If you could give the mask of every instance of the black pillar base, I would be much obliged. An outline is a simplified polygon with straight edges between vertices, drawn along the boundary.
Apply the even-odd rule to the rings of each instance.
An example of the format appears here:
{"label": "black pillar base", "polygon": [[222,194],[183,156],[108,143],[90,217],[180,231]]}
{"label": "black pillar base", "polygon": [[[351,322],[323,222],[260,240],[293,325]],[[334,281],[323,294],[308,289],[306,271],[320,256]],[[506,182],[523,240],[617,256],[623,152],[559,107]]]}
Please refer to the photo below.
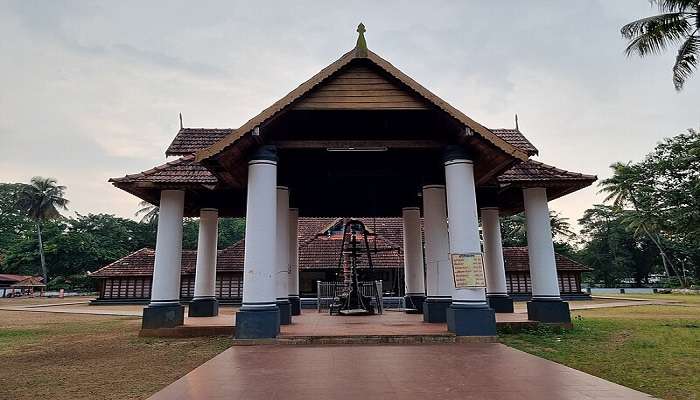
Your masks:
{"label": "black pillar base", "polygon": [[188,317],[208,317],[217,316],[219,307],[218,301],[214,298],[194,298],[190,303],[188,309]]}
{"label": "black pillar base", "polygon": [[546,323],[570,323],[571,319],[570,315],[569,304],[559,299],[553,300],[545,300],[534,298],[532,301],[527,302],[528,319]]}
{"label": "black pillar base", "polygon": [[506,295],[500,295],[488,296],[487,294],[487,300],[490,308],[491,308],[497,313],[514,313],[513,299]]}
{"label": "black pillar base", "polygon": [[292,316],[296,316],[301,314],[301,302],[299,296],[290,296],[289,299],[290,304],[291,308],[291,314]]}
{"label": "black pillar base", "polygon": [[179,304],[169,304],[165,305],[149,305],[143,309],[142,329],[172,328],[184,325],[184,307]]}
{"label": "black pillar base", "polygon": [[276,303],[279,310],[280,318],[280,325],[288,325],[292,323],[291,312],[291,306],[290,301],[286,299],[278,299]]}
{"label": "black pillar base", "polygon": [[277,306],[272,306],[262,309],[240,309],[236,314],[235,339],[255,339],[276,338],[280,331],[279,310]]}
{"label": "black pillar base", "polygon": [[496,323],[494,310],[486,306],[473,306],[457,304],[452,304],[446,309],[448,330],[458,336],[496,336]]}
{"label": "black pillar base", "polygon": [[433,323],[443,323],[447,322],[447,314],[446,316],[447,309],[451,304],[451,298],[439,298],[427,297],[423,304],[423,318],[424,322]]}
{"label": "black pillar base", "polygon": [[[405,312],[410,313],[418,314],[423,313],[423,304],[425,300],[425,295],[405,295],[404,298],[407,309],[411,310]],[[415,309],[415,311],[412,310]]]}

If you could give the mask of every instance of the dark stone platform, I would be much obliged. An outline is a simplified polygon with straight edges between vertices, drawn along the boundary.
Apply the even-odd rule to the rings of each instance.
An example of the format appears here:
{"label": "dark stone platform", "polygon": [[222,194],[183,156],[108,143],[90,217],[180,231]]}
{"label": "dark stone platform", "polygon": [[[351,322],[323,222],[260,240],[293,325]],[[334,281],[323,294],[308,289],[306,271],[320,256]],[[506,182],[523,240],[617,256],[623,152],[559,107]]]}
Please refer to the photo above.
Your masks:
{"label": "dark stone platform", "polygon": [[188,317],[212,317],[218,315],[219,305],[218,301],[214,298],[199,298],[194,300],[189,304],[188,311]]}
{"label": "dark stone platform", "polygon": [[492,336],[496,335],[496,322],[494,310],[486,306],[477,306],[456,304],[452,303],[446,310],[448,330],[458,336]]}
{"label": "dark stone platform", "polygon": [[557,323],[570,324],[571,320],[569,304],[559,299],[555,299],[551,300],[547,299],[539,299],[535,298],[527,303],[528,319],[531,320],[546,323]]}
{"label": "dark stone platform", "polygon": [[447,322],[447,309],[451,304],[451,298],[443,298],[427,297],[423,304],[423,317],[424,322],[433,323],[443,323]]}
{"label": "dark stone platform", "polygon": [[276,338],[280,331],[280,314],[277,305],[259,309],[248,309],[242,308],[236,314],[235,339],[255,339]]}
{"label": "dark stone platform", "polygon": [[487,296],[487,300],[490,308],[491,308],[497,313],[513,313],[514,311],[513,299],[506,295],[496,295],[492,296]]}
{"label": "dark stone platform", "polygon": [[184,324],[184,307],[179,304],[168,303],[163,305],[149,305],[143,309],[142,329],[173,328]]}

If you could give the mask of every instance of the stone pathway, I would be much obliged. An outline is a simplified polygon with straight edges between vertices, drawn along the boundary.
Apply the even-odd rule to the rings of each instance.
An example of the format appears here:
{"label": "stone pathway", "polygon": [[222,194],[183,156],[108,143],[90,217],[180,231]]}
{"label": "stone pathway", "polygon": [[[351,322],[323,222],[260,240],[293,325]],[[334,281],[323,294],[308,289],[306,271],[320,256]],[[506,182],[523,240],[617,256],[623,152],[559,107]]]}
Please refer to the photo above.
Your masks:
{"label": "stone pathway", "polygon": [[343,346],[275,346],[232,347],[212,359],[152,396],[152,400],[242,399],[251,400],[283,400],[334,399],[372,400],[451,399],[470,400],[483,399],[495,400],[522,399],[552,400],[585,399],[652,399],[651,396],[500,344],[481,344]]}

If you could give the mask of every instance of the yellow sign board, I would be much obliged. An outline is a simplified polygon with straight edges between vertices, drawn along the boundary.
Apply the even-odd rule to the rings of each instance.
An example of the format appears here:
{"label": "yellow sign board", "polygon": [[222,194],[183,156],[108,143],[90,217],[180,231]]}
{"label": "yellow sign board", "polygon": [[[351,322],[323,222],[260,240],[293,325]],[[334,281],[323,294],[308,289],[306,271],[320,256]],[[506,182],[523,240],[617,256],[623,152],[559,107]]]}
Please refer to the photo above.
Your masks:
{"label": "yellow sign board", "polygon": [[451,254],[451,258],[455,288],[486,288],[486,283],[482,253],[467,253],[465,254]]}

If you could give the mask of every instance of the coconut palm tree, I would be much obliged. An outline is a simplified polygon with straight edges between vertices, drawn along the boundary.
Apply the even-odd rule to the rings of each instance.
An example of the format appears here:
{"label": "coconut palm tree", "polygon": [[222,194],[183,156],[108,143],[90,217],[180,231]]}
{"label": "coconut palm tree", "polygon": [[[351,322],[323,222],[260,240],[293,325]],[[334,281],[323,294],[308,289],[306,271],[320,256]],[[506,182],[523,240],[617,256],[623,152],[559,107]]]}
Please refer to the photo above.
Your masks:
{"label": "coconut palm tree", "polygon": [[621,35],[630,42],[625,51],[628,56],[635,54],[644,57],[650,54],[657,54],[662,52],[672,45],[680,44],[673,68],[673,82],[676,90],[680,91],[686,81],[697,67],[700,56],[700,0],[649,0],[658,7],[660,14],[644,18],[628,23],[621,28]]}
{"label": "coconut palm tree", "polygon": [[57,185],[57,180],[54,178],[46,178],[37,176],[32,178],[29,184],[25,184],[18,193],[17,204],[20,209],[35,222],[38,236],[38,242],[41,266],[44,283],[48,283],[48,275],[45,260],[42,236],[42,222],[47,220],[61,218],[60,209],[67,210],[68,200],[63,197],[66,189],[65,186]]}
{"label": "coconut palm tree", "polygon": [[624,221],[635,234],[644,234],[652,241],[659,251],[666,275],[670,277],[670,268],[675,272],[675,268],[671,260],[666,253],[660,235],[660,224],[654,221],[658,220],[652,211],[647,209],[639,198],[644,196],[646,191],[650,190],[651,184],[643,180],[651,175],[638,165],[617,162],[611,165],[613,172],[612,176],[600,182],[601,192],[607,193],[606,202],[612,201],[615,208],[622,211],[626,205],[631,205],[633,210],[626,212]]}
{"label": "coconut palm tree", "polygon": [[159,211],[159,207],[152,204],[146,201],[142,201],[138,204],[140,208],[136,211],[135,216],[137,217],[141,216],[140,222],[142,223],[151,224],[157,221]]}

